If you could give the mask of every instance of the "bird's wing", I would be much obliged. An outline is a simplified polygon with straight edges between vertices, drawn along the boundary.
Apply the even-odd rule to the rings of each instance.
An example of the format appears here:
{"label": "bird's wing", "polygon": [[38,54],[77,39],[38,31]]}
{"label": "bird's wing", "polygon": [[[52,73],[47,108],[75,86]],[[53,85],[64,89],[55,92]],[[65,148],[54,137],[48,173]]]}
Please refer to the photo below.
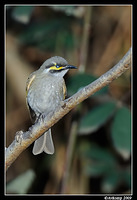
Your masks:
{"label": "bird's wing", "polygon": [[64,79],[63,81],[63,93],[64,97],[63,95],[64,99],[65,99],[67,95],[67,90]]}
{"label": "bird's wing", "polygon": [[[27,80],[26,85],[26,98],[28,93],[30,87],[36,76],[36,71],[34,75],[34,72],[30,74]],[[35,113],[31,108],[28,101],[27,102],[27,97],[26,100],[30,113],[30,116],[33,123],[36,121],[36,117],[37,118]]]}
{"label": "bird's wing", "polygon": [[43,151],[48,154],[53,154],[54,152],[54,147],[52,139],[51,130],[50,128],[48,131],[44,133],[41,137],[36,140],[34,144],[33,151],[32,151],[34,155],[36,155],[42,153]]}
{"label": "bird's wing", "polygon": [[32,123],[35,123],[38,118],[38,116],[36,114],[31,108],[28,102],[27,103],[30,113],[30,116]]}
{"label": "bird's wing", "polygon": [[26,97],[28,92],[28,91],[30,87],[36,76],[33,72],[32,75],[31,73],[27,80],[26,85]]}

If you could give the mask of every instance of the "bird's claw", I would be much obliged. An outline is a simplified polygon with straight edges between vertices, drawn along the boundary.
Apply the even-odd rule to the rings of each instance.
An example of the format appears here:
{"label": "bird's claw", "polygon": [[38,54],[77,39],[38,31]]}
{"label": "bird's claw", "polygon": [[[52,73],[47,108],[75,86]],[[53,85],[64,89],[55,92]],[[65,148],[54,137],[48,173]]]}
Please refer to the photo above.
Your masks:
{"label": "bird's claw", "polygon": [[16,133],[15,138],[16,142],[20,143],[21,144],[23,137],[23,131],[22,130],[17,132]]}
{"label": "bird's claw", "polygon": [[61,107],[64,108],[65,108],[66,104],[65,101],[61,101]]}

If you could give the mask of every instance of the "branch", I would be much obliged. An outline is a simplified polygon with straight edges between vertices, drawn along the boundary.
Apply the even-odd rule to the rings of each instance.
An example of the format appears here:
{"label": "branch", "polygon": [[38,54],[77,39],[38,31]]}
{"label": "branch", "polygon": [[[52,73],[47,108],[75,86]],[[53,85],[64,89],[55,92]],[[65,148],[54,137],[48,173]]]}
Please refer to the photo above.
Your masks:
{"label": "branch", "polygon": [[83,32],[83,34],[81,44],[80,59],[80,63],[79,70],[80,72],[84,72],[86,67],[87,58],[88,52],[89,39],[90,33],[90,24],[92,11],[92,7],[90,6],[89,6],[85,7],[84,23]]}
{"label": "branch", "polygon": [[46,131],[56,123],[65,115],[72,109],[77,105],[102,88],[110,83],[115,79],[119,77],[122,74],[128,69],[130,68],[131,64],[132,49],[131,47],[124,57],[120,60],[118,64],[117,64],[111,69],[96,80],[90,84],[80,90],[72,96],[64,101],[64,105],[57,107],[54,112],[53,112],[48,115],[43,119],[41,119],[35,124],[30,127],[28,131],[25,132],[21,131],[17,132],[15,139],[6,150],[6,168],[7,170],[10,166],[23,151],[39,137]]}
{"label": "branch", "polygon": [[[73,158],[74,149],[77,137],[78,125],[78,121],[74,121],[71,126],[70,135],[69,133],[69,138],[66,151],[66,155],[65,159],[64,170],[62,178],[61,187],[60,193],[63,194],[67,193],[68,180],[69,180],[71,166]],[[88,52],[89,38],[90,34],[89,28],[90,30],[90,23],[92,16],[91,18],[92,12],[92,7],[88,6],[89,7],[85,7],[84,21],[83,32],[80,51],[80,59],[79,72],[85,72],[86,68],[87,58]],[[77,108],[76,111],[77,113]]]}

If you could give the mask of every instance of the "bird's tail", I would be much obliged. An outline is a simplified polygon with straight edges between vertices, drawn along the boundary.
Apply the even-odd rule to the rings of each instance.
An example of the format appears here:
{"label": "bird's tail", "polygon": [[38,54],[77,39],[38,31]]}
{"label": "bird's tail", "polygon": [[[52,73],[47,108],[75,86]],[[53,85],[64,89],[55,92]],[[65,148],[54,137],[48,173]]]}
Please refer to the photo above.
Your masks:
{"label": "bird's tail", "polygon": [[36,140],[33,147],[33,151],[32,151],[34,155],[36,155],[42,153],[43,151],[48,154],[53,154],[54,152],[54,146],[51,133],[51,129],[50,129],[46,132],[40,137]]}

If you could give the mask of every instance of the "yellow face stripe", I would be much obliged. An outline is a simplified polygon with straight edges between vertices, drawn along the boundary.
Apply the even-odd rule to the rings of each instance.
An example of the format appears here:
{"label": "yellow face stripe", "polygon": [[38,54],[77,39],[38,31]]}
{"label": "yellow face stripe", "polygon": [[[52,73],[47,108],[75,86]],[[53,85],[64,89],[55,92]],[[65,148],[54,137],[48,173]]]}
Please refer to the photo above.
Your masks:
{"label": "yellow face stripe", "polygon": [[57,71],[62,69],[63,67],[64,66],[56,67],[56,64],[55,66],[51,66],[50,69],[51,70],[57,70]]}

